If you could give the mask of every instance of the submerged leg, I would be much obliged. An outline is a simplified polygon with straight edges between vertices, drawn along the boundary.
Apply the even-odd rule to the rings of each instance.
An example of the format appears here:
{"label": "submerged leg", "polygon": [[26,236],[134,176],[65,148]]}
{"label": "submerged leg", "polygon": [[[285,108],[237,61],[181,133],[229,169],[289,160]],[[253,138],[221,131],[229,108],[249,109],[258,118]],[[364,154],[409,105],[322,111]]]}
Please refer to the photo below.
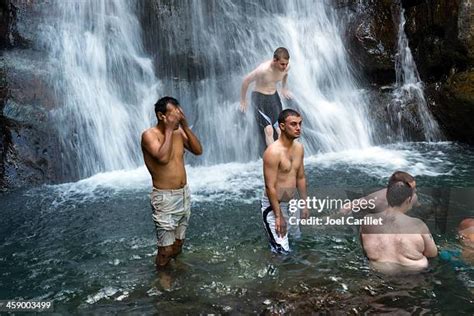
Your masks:
{"label": "submerged leg", "polygon": [[155,260],[156,266],[158,270],[165,268],[167,266],[173,255],[173,245],[169,246],[161,247],[158,247],[158,252]]}
{"label": "submerged leg", "polygon": [[175,258],[182,252],[182,247],[184,243],[184,239],[180,240],[181,239],[176,239],[173,245],[172,244],[173,250],[173,252],[172,257]]}

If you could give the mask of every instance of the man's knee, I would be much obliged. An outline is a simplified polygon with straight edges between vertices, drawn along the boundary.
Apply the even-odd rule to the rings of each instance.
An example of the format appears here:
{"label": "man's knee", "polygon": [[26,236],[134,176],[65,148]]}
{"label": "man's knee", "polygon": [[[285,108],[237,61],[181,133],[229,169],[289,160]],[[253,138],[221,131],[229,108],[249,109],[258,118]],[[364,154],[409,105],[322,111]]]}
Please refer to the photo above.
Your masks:
{"label": "man's knee", "polygon": [[267,125],[264,129],[265,134],[268,136],[273,136],[274,131],[272,126],[271,125]]}

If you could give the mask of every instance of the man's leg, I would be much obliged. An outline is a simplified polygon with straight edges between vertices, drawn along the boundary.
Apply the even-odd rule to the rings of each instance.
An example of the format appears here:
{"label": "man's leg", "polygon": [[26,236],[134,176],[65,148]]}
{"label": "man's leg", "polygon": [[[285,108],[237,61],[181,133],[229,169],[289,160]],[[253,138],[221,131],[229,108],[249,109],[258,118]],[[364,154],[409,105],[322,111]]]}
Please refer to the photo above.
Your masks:
{"label": "man's leg", "polygon": [[176,239],[172,247],[173,247],[173,253],[172,257],[175,258],[182,252],[182,247],[184,243],[184,239]]}
{"label": "man's leg", "polygon": [[274,142],[274,130],[272,126],[271,125],[267,125],[264,129],[265,137],[266,146],[268,146]]}
{"label": "man's leg", "polygon": [[157,270],[163,269],[167,266],[172,257],[173,253],[173,245],[169,246],[161,247],[158,247],[158,252],[155,261]]}

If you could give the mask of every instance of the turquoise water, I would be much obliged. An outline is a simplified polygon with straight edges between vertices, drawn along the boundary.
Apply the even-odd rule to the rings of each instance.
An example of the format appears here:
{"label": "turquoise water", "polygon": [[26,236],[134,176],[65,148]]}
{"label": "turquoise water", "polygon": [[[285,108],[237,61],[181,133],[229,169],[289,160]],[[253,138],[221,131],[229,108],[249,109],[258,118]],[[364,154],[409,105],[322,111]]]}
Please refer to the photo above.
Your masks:
{"label": "turquoise water", "polygon": [[[158,314],[197,313],[296,313],[320,311],[337,311],[417,313],[451,313],[472,315],[474,311],[474,273],[470,266],[456,268],[436,258],[430,262],[430,270],[417,276],[386,277],[371,271],[361,249],[356,229],[349,227],[303,227],[303,238],[293,243],[293,253],[285,258],[270,254],[261,222],[258,197],[262,194],[261,161],[244,164],[231,164],[203,167],[188,167],[189,184],[193,192],[193,213],[188,231],[184,252],[166,274],[157,274],[153,266],[156,252],[154,229],[149,202],[150,180],[144,168],[98,175],[75,183],[42,187],[6,193],[1,196],[0,207],[4,218],[0,224],[0,299],[16,298],[54,300],[56,312],[131,313]],[[419,211],[427,221],[440,248],[457,249],[459,245],[455,237],[455,228],[461,218],[474,215],[471,196],[459,198],[471,194],[474,182],[473,149],[452,143],[414,143],[372,148],[362,151],[319,155],[307,158],[306,167],[309,190],[337,196],[343,187],[359,192],[382,186],[395,169],[406,170],[416,176],[422,204],[430,205],[440,200],[439,191],[447,196],[446,213]]]}

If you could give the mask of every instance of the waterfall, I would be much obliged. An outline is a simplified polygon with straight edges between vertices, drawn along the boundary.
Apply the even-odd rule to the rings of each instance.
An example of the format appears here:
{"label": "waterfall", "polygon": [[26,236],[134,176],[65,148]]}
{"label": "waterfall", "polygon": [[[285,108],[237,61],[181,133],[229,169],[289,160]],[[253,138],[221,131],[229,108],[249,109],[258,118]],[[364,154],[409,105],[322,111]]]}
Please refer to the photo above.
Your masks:
{"label": "waterfall", "polygon": [[[442,134],[437,123],[428,108],[424,93],[423,83],[421,80],[409,46],[407,37],[404,28],[406,22],[404,10],[400,3],[396,11],[400,14],[396,18],[398,23],[397,53],[395,58],[396,86],[393,95],[393,100],[387,107],[390,117],[390,123],[398,136],[398,140],[405,141],[412,140],[403,123],[403,118],[408,119],[412,124],[422,131],[425,140],[434,141],[442,139]],[[410,113],[410,105],[414,106],[416,114]]]}
{"label": "waterfall", "polygon": [[156,123],[152,107],[158,97],[171,94],[180,100],[188,119],[204,145],[204,156],[197,158],[190,156],[189,163],[211,164],[235,161],[249,161],[259,157],[256,134],[261,132],[256,126],[252,110],[244,115],[238,111],[239,93],[243,77],[260,63],[271,58],[276,47],[285,46],[290,52],[289,87],[294,96],[294,101],[284,103],[284,107],[296,107],[302,112],[304,120],[302,141],[305,145],[307,155],[318,153],[368,147],[372,142],[372,130],[368,119],[367,102],[353,75],[341,37],[342,31],[333,8],[325,2],[313,0],[295,1],[197,1],[185,0],[177,6],[173,2],[153,0],[146,1],[104,0],[65,1],[55,0],[50,7],[52,11],[42,26],[42,41],[49,51],[51,70],[50,78],[61,105],[53,113],[63,145],[63,160],[68,173],[83,177],[105,171],[133,168],[143,164],[139,142],[141,132]]}
{"label": "waterfall", "polygon": [[140,148],[140,134],[144,129],[153,125],[153,106],[157,98],[157,80],[154,73],[152,60],[144,54],[141,40],[142,36],[139,22],[133,10],[133,3],[120,0],[98,0],[68,1],[56,0],[49,8],[55,11],[43,25],[43,40],[49,50],[51,69],[50,77],[56,94],[63,105],[52,113],[58,125],[58,131],[63,144],[63,160],[68,172],[80,177],[90,176],[98,172],[137,167],[143,163]]}
{"label": "waterfall", "polygon": [[182,101],[185,111],[194,117],[196,131],[203,139],[204,155],[200,160],[207,164],[232,161],[247,161],[258,157],[257,134],[261,132],[254,123],[253,113],[240,114],[238,110],[240,89],[243,77],[262,62],[271,59],[274,50],[280,46],[288,47],[290,54],[289,88],[295,97],[293,102],[287,102],[286,107],[292,107],[296,102],[303,115],[303,141],[308,155],[320,152],[337,151],[370,146],[372,141],[371,128],[367,118],[367,102],[358,87],[351,70],[341,36],[343,32],[338,24],[334,9],[323,1],[240,1],[223,0],[219,1],[183,1],[178,8],[163,1],[154,1],[154,10],[143,8],[144,20],[148,22],[145,42],[150,52],[158,50],[157,75],[163,80],[164,90],[176,95]]}

